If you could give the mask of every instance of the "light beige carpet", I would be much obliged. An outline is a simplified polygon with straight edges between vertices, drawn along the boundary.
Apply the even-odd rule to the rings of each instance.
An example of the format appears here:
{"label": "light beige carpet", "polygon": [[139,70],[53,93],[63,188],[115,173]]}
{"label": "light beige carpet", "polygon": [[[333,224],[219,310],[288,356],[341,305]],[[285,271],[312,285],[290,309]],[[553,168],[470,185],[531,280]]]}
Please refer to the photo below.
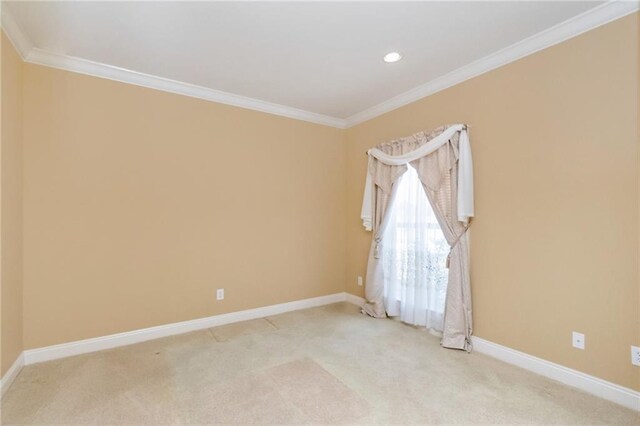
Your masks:
{"label": "light beige carpet", "polygon": [[422,330],[390,320],[377,320],[360,315],[357,307],[343,303],[186,334],[121,348],[25,367],[2,401],[2,422],[8,424],[358,424],[640,424],[640,415],[629,410],[485,356],[440,348],[437,338]]}

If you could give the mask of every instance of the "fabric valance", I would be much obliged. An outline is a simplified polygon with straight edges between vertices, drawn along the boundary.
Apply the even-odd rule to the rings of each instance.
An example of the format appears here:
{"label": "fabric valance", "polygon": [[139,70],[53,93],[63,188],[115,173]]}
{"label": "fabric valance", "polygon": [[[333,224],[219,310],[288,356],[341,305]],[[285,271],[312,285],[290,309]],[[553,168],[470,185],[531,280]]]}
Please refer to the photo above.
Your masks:
{"label": "fabric valance", "polygon": [[[368,150],[369,162],[377,161],[390,166],[403,166],[431,154],[450,141],[456,132],[460,132],[459,143],[457,152],[458,158],[458,177],[457,216],[458,220],[466,225],[474,214],[473,169],[471,151],[466,124],[456,124],[450,126],[439,135],[412,151],[398,156],[390,155],[377,148]],[[366,181],[361,214],[363,225],[367,231],[371,231],[373,227],[373,202],[374,181],[371,164],[369,164]],[[420,138],[423,133],[418,133],[412,138]],[[400,175],[407,169],[402,168]]]}

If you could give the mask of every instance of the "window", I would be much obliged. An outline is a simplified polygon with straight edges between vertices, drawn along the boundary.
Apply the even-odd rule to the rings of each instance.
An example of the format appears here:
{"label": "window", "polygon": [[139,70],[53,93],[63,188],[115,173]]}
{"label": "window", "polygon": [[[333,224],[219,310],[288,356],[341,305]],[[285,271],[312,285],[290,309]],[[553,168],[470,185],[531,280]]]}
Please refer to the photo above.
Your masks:
{"label": "window", "polygon": [[448,275],[448,270],[445,263],[449,250],[449,246],[444,237],[415,169],[409,165],[408,170],[399,180],[396,198],[390,209],[390,220],[383,239],[382,256],[385,279],[385,308],[389,316],[398,317],[404,322],[416,325],[420,325],[440,331],[442,330]]}

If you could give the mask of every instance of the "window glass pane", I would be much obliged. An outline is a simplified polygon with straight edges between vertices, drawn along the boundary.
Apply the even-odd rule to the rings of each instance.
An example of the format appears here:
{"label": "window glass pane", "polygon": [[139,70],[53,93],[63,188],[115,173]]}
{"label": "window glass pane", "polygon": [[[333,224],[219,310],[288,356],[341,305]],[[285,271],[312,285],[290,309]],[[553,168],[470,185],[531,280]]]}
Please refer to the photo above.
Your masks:
{"label": "window glass pane", "polygon": [[449,248],[415,170],[410,166],[408,171],[401,177],[395,202],[390,211],[390,222],[383,238],[382,256],[385,279],[385,306],[389,315],[399,316],[402,321],[441,330],[445,303],[448,274],[445,264]]}

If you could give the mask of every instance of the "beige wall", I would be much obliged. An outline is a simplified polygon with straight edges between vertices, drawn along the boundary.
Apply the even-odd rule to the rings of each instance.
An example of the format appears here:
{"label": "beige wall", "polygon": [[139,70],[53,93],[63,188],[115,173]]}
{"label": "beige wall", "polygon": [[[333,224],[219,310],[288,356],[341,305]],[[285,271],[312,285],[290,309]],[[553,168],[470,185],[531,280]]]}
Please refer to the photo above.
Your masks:
{"label": "beige wall", "polygon": [[[630,364],[630,345],[640,345],[640,288],[638,272],[638,29],[637,13],[389,113],[348,130],[348,256],[347,291],[362,295],[362,288],[356,285],[356,276],[364,274],[370,237],[358,220],[366,167],[365,150],[383,141],[449,123],[460,122],[469,123],[475,168],[476,216],[471,235],[475,335],[640,391],[640,369]],[[586,333],[586,351],[571,348],[571,331]]]}
{"label": "beige wall", "polygon": [[[629,344],[640,345],[639,212],[638,97],[638,16],[633,15],[345,131],[24,63],[24,345],[26,349],[342,291],[363,294],[355,279],[364,272],[370,238],[358,221],[365,166],[364,150],[380,142],[446,123],[465,122],[470,125],[476,172],[477,216],[472,233],[472,272],[476,335],[640,391],[640,373],[629,362]],[[3,251],[2,331],[5,348],[5,312],[19,313],[20,303],[6,304]],[[587,350],[579,351],[569,345],[572,330],[586,333]],[[226,288],[226,300],[215,302],[215,288]],[[3,201],[5,127],[3,114]],[[3,50],[3,91],[6,54]]]}
{"label": "beige wall", "polygon": [[[26,349],[345,291],[346,159],[344,131],[332,128],[40,66],[24,64],[24,336]],[[225,288],[225,301],[215,302],[216,288]]]}
{"label": "beige wall", "polygon": [[0,351],[1,361],[0,365],[1,375],[5,373],[23,350],[22,326],[22,158],[22,62],[15,49],[1,31],[1,113],[0,188],[0,229],[1,233],[0,248],[1,259],[0,272],[1,349]]}

